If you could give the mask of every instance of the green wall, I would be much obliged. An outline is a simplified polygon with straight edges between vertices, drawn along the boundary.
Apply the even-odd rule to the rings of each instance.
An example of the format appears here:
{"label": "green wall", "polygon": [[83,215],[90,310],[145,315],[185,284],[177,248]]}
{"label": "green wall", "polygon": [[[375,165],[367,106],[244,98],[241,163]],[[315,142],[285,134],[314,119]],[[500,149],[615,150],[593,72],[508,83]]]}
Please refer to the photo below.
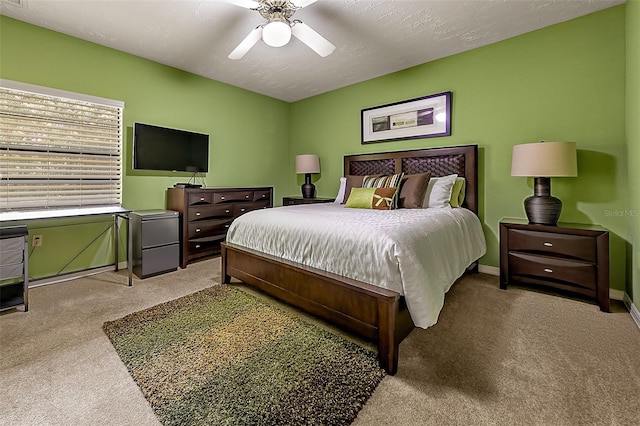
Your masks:
{"label": "green wall", "polygon": [[629,240],[631,244],[629,248],[630,267],[632,276],[628,285],[628,292],[636,306],[640,308],[640,189],[640,59],[640,0],[627,0],[626,9],[626,123],[627,157],[629,162],[628,173],[629,199]]}
{"label": "green wall", "polygon": [[[489,250],[480,263],[497,267],[499,263],[498,223],[502,217],[524,217],[523,200],[533,193],[532,179],[510,177],[511,147],[516,144],[545,140],[574,141],[578,144],[579,177],[575,178],[553,178],[552,193],[564,202],[561,221],[601,224],[611,230],[611,288],[625,290],[626,217],[618,215],[627,208],[627,174],[625,144],[625,7],[619,6],[494,44],[428,63],[294,103],[291,108],[291,165],[296,154],[315,153],[320,154],[322,174],[316,183],[319,196],[335,196],[342,173],[342,155],[354,153],[388,151],[468,144],[478,144],[480,149],[480,215],[483,222]],[[452,136],[360,145],[360,113],[362,109],[445,91],[453,91]],[[290,193],[296,193],[300,181],[290,181]]]}
{"label": "green wall", "polygon": [[[132,124],[137,121],[210,134],[210,171],[206,176],[206,186],[274,186],[276,201],[284,194],[279,191],[288,184],[289,176],[279,165],[288,158],[289,124],[289,104],[281,101],[201,77],[115,50],[5,17],[0,15],[0,77],[7,79],[125,101],[124,116],[123,205],[133,210],[165,208],[166,188],[177,182],[189,180],[188,174],[131,171]],[[43,246],[33,249],[30,260],[30,276],[37,278],[55,274],[110,223],[110,218],[102,218],[94,225],[75,220],[29,223],[30,232],[44,235]],[[111,233],[107,233],[62,272],[69,272],[113,263]]]}

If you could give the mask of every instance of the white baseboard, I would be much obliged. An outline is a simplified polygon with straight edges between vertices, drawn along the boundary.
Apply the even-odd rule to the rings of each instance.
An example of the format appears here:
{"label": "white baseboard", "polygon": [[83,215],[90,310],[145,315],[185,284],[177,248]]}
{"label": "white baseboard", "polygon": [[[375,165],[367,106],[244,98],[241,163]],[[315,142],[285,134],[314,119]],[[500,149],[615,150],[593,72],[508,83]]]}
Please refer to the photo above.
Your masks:
{"label": "white baseboard", "polygon": [[626,293],[623,291],[622,290],[610,289],[610,299],[623,301],[625,299]]}
{"label": "white baseboard", "polygon": [[629,294],[624,293],[624,297],[623,300],[632,317],[639,329],[640,327],[640,312],[637,308],[633,303],[628,295]]}
{"label": "white baseboard", "polygon": [[[614,300],[619,300],[624,302],[634,321],[640,329],[640,312],[636,306],[635,306],[626,292],[621,290],[614,289],[610,289],[610,298]],[[478,268],[478,272],[498,276],[500,275],[500,269],[497,267],[479,264]]]}
{"label": "white baseboard", "polygon": [[485,265],[480,264],[478,267],[478,272],[483,273],[485,273],[491,275],[499,276],[500,274],[500,269],[497,267]]}

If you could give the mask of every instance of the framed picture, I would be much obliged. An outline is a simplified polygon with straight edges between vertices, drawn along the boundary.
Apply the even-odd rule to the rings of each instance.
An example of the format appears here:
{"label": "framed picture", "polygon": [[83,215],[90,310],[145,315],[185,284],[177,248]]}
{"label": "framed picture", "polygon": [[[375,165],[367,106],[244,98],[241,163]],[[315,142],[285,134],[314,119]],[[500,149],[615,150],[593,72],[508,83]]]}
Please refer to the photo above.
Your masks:
{"label": "framed picture", "polygon": [[362,144],[398,140],[444,136],[451,136],[451,91],[436,94],[361,110],[361,124]]}

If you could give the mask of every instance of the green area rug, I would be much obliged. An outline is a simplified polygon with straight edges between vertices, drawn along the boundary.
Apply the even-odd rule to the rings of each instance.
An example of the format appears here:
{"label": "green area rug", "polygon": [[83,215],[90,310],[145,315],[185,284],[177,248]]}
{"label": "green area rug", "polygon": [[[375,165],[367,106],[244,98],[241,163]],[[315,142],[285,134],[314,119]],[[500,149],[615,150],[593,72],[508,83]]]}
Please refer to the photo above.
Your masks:
{"label": "green area rug", "polygon": [[104,324],[103,328],[119,355],[162,423],[168,425],[349,425],[386,374],[378,365],[375,353],[315,326],[256,297],[226,285],[219,285],[124,317]]}

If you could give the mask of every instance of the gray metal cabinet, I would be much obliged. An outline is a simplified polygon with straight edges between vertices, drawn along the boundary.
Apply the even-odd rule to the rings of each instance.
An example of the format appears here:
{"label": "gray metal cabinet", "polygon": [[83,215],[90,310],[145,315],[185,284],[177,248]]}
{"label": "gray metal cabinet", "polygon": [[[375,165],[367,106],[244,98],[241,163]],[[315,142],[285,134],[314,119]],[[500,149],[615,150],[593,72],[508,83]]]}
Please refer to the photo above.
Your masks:
{"label": "gray metal cabinet", "polygon": [[131,224],[133,256],[133,271],[138,277],[143,278],[177,270],[179,264],[180,250],[179,227],[179,213],[174,211],[160,210],[133,211],[130,216]]}
{"label": "gray metal cabinet", "polygon": [[15,308],[20,306],[24,306],[24,311],[28,311],[28,257],[26,254],[28,251],[28,231],[26,226],[10,226],[8,227],[0,227],[0,311]]}

